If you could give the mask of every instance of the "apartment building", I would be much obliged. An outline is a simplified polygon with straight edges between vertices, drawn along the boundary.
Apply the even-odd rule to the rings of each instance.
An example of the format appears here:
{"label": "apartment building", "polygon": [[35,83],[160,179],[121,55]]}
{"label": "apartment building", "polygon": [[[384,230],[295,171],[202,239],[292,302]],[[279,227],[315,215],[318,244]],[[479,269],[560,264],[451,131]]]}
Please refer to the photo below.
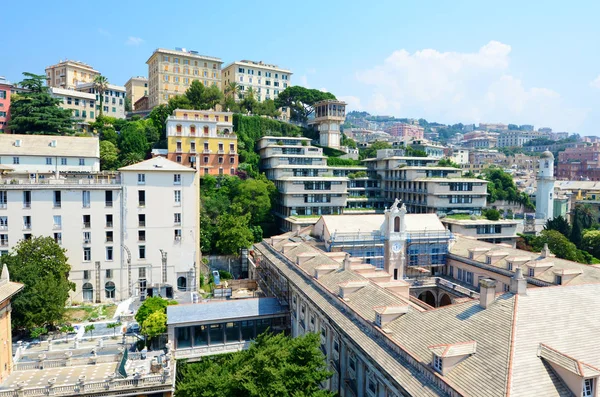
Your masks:
{"label": "apartment building", "polygon": [[[450,246],[443,275],[395,280],[387,271],[376,270],[356,257],[321,251],[307,234],[289,233],[257,243],[250,259],[250,270],[263,290],[289,307],[291,335],[295,337],[310,332],[319,334],[321,347],[332,375],[322,387],[344,396],[446,396],[481,395],[482,391],[490,395],[532,396],[532,387],[535,395],[560,395],[595,396],[599,373],[584,369],[600,365],[595,350],[599,336],[593,331],[600,323],[596,316],[589,316],[589,310],[600,303],[599,269],[555,258],[547,251],[532,253],[461,237]],[[581,317],[593,323],[583,331],[580,323],[572,319]],[[422,324],[436,324],[427,328]]]}
{"label": "apartment building", "polygon": [[71,110],[72,114],[72,117],[75,121],[76,128],[82,130],[89,130],[89,124],[95,122],[97,114],[96,96],[92,94],[78,91],[71,89],[67,89],[52,87],[51,86],[50,91],[51,96],[60,100],[61,102],[59,105],[61,108]]}
{"label": "apartment building", "polygon": [[96,70],[91,66],[79,61],[65,60],[51,66],[48,66],[45,70],[48,86],[67,89],[76,89],[78,84],[85,83],[91,83],[96,76],[100,75],[100,72]]}
{"label": "apartment building", "polygon": [[4,77],[0,76],[0,134],[7,132],[7,125],[10,118],[10,112],[11,94],[12,84],[7,80]]}
{"label": "apartment building", "polygon": [[223,61],[219,58],[201,55],[196,51],[183,48],[177,48],[173,50],[157,48],[147,61],[148,67],[148,85],[149,107],[152,108],[161,104],[166,104],[170,98],[184,93],[194,80],[198,80],[206,86],[215,85],[221,88],[221,66]]}
{"label": "apartment building", "polygon": [[[126,91],[125,87],[111,84],[108,84],[105,93],[104,91],[103,108],[103,115],[120,119],[125,119],[125,105]],[[99,94],[93,83],[83,83],[76,87],[77,91],[94,95],[96,103],[96,114],[99,114],[100,108],[100,99]]]}
{"label": "apartment building", "polygon": [[160,157],[119,169],[120,173],[61,173],[49,176],[14,171],[0,177],[0,250],[9,251],[21,240],[37,236],[50,236],[65,249],[71,268],[69,278],[77,287],[71,294],[72,302],[104,302],[119,301],[134,296],[161,295],[165,297],[173,296],[175,287],[178,291],[193,290],[196,283],[199,228],[198,221],[198,185],[194,170]]}
{"label": "apartment building", "polygon": [[534,139],[541,137],[542,134],[536,131],[527,131],[513,130],[505,131],[498,135],[497,147],[522,147],[526,143]]}
{"label": "apartment building", "polygon": [[0,276],[0,346],[4,346],[0,351],[0,384],[6,380],[13,370],[12,337],[11,310],[11,298],[25,287],[23,284],[10,281],[10,276],[6,264],[3,264]]}
{"label": "apartment building", "polygon": [[126,95],[130,100],[132,106],[132,110],[145,110],[143,109],[136,109],[135,105],[138,100],[148,95],[148,78],[141,76],[132,77],[125,83]]}
{"label": "apartment building", "polygon": [[37,178],[40,182],[51,174],[90,174],[100,171],[99,150],[99,139],[95,137],[85,137],[42,135],[0,134],[0,163],[18,174],[31,174],[33,179]]}
{"label": "apartment building", "polygon": [[470,138],[464,138],[460,143],[461,147],[473,149],[487,149],[492,148],[497,146],[498,138],[497,136],[490,134],[485,134]]}
{"label": "apartment building", "polygon": [[294,230],[315,223],[321,215],[332,214],[370,212],[383,207],[379,190],[379,181],[368,177],[366,167],[332,167],[327,165],[327,159],[322,148],[311,146],[309,138],[297,137],[281,137],[265,136],[258,141],[257,150],[261,158],[260,168],[264,171],[268,179],[272,180],[277,188],[279,197],[273,213],[279,218],[280,227],[284,230]]}
{"label": "apartment building", "polygon": [[453,162],[462,166],[469,163],[469,150],[465,149],[454,149],[453,153],[450,157],[450,158]]}
{"label": "apartment building", "polygon": [[404,123],[395,123],[389,127],[384,131],[395,137],[404,138],[424,139],[424,128],[417,125],[410,124]]}
{"label": "apartment building", "polygon": [[445,217],[440,220],[447,229],[452,233],[474,238],[478,240],[496,244],[506,244],[516,249],[517,233],[517,221],[513,220],[501,220],[493,221],[482,218],[468,219],[454,219],[451,217]]}
{"label": "apartment building", "polygon": [[480,130],[489,131],[507,131],[508,129],[508,125],[500,123],[479,123],[479,128]]}
{"label": "apartment building", "polygon": [[276,65],[247,60],[241,60],[232,62],[223,68],[222,77],[222,87],[225,88],[230,82],[236,82],[239,87],[239,92],[236,100],[242,99],[246,91],[251,87],[254,92],[254,96],[259,102],[269,99],[275,100],[280,92],[291,85],[291,77],[293,73],[289,70],[281,68]]}
{"label": "apartment building", "polygon": [[486,181],[475,178],[468,178],[462,177],[462,170],[452,167],[442,167],[436,166],[439,159],[427,157],[408,157],[400,156],[391,149],[377,150],[377,158],[364,160],[368,170],[374,172],[381,181],[381,193],[387,203],[392,203],[397,197],[407,206],[409,213],[435,213],[439,215],[451,213],[458,211],[479,214],[486,205],[487,189]]}
{"label": "apartment building", "polygon": [[[185,110],[177,109],[167,119],[168,158],[173,161],[191,167],[196,167],[204,175],[235,175],[238,165],[237,137],[233,131],[232,113],[201,110]],[[194,163],[199,159],[199,164]]]}

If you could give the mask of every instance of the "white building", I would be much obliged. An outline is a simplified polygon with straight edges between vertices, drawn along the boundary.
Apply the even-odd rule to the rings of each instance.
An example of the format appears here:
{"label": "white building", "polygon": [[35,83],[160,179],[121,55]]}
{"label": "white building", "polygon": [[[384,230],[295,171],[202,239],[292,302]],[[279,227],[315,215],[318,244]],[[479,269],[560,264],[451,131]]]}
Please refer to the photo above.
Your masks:
{"label": "white building", "polygon": [[85,137],[42,135],[0,134],[0,164],[8,166],[17,173],[35,174],[38,179],[44,179],[48,174],[59,173],[88,173],[100,171],[99,148],[99,141],[97,137]]}
{"label": "white building", "polygon": [[[109,83],[105,92],[102,105],[103,109],[103,115],[120,119],[125,119],[125,108],[126,88],[123,86],[117,86]],[[81,84],[78,84],[76,89],[77,91],[95,94],[97,115],[100,113],[100,98],[94,86],[94,83],[85,83]]]}
{"label": "white building", "polygon": [[72,302],[94,302],[119,301],[135,295],[158,294],[169,296],[175,286],[181,291],[193,289],[195,285],[195,269],[199,234],[198,205],[198,187],[195,170],[172,162],[161,156],[121,169],[121,173],[95,173],[87,175],[49,176],[42,179],[36,174],[33,179],[28,173],[11,172],[0,176],[0,251],[7,252],[21,240],[35,236],[52,236],[66,251],[71,268],[69,278],[77,287],[71,294]]}
{"label": "white building", "polygon": [[51,87],[50,92],[51,96],[60,100],[60,107],[71,111],[71,117],[75,120],[75,124],[78,129],[87,130],[90,123],[93,123],[96,119],[96,113],[95,96],[89,93],[81,92],[70,89]]}
{"label": "white building", "polygon": [[545,221],[553,218],[554,210],[554,185],[555,181],[554,176],[554,155],[549,151],[544,151],[541,156],[538,174],[536,180],[537,184],[536,203],[536,219]]}
{"label": "white building", "polygon": [[247,89],[252,88],[255,94],[255,98],[260,102],[267,99],[276,99],[280,92],[291,85],[290,80],[292,73],[290,70],[280,68],[276,65],[246,60],[236,61],[223,68],[222,75],[223,89],[225,89],[230,82],[235,82],[240,86],[239,90],[238,98],[242,99]]}

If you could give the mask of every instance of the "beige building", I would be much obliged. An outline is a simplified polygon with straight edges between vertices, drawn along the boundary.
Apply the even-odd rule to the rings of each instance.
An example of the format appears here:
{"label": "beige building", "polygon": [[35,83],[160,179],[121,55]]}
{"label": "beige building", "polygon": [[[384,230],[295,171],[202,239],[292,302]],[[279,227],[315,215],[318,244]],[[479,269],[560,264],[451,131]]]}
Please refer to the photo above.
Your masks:
{"label": "beige building", "polygon": [[276,65],[246,60],[236,61],[223,68],[222,79],[224,89],[230,82],[236,82],[240,87],[240,91],[237,99],[243,98],[244,92],[251,88],[254,90],[256,99],[260,102],[266,99],[276,99],[280,92],[289,86],[292,73],[290,70],[280,68]]}
{"label": "beige building", "polygon": [[140,110],[135,107],[136,102],[143,97],[148,95],[148,78],[141,76],[131,77],[125,84],[126,94],[129,99],[132,106],[132,110]]}
{"label": "beige building", "polygon": [[[125,105],[126,91],[125,87],[111,84],[108,84],[105,92],[104,93],[104,97],[102,105],[103,107],[103,115],[120,119],[125,119]],[[96,101],[96,108],[97,114],[99,114],[100,104],[100,98],[93,83],[86,83],[82,84],[79,84],[76,89],[81,92],[93,95]]]}
{"label": "beige building", "polygon": [[498,220],[494,221],[485,219],[453,219],[451,216],[440,219],[446,228],[452,233],[475,238],[475,239],[496,244],[507,244],[514,248],[516,247],[517,235],[517,220]]}
{"label": "beige building", "polygon": [[90,93],[82,92],[71,89],[67,89],[51,87],[50,92],[52,96],[61,100],[60,108],[72,110],[72,118],[76,120],[76,124],[79,129],[87,129],[90,123],[93,123],[96,119],[97,114],[96,105],[96,96]]}
{"label": "beige building", "polygon": [[47,79],[47,85],[50,87],[55,87],[71,89],[75,89],[78,84],[92,82],[97,75],[101,73],[85,63],[77,61],[66,60],[52,66],[48,66],[45,70]]}
{"label": "beige building", "polygon": [[177,95],[182,95],[190,86],[193,80],[198,80],[206,86],[215,85],[221,88],[221,66],[223,61],[219,58],[201,55],[196,51],[179,48],[172,50],[160,48],[155,50],[147,61],[148,67],[148,86],[149,108],[168,103],[169,99]]}

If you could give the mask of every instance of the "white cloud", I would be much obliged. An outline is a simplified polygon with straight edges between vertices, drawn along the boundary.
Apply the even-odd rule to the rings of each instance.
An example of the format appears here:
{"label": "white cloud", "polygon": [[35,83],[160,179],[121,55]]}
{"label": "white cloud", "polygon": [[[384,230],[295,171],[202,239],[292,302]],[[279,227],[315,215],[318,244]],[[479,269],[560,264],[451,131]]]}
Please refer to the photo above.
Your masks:
{"label": "white cloud", "polygon": [[97,30],[100,35],[107,37],[111,37],[111,33],[105,29],[99,28]]}
{"label": "white cloud", "polygon": [[[364,110],[376,113],[408,117],[423,117],[429,120],[444,122],[498,122],[524,124],[549,125],[559,130],[575,130],[581,125],[589,110],[572,108],[565,104],[559,93],[547,88],[528,87],[520,80],[509,73],[511,46],[497,41],[491,41],[475,52],[468,53],[452,52],[442,52],[432,49],[425,49],[411,53],[403,49],[395,51],[380,64],[356,73],[356,79],[365,85],[370,92],[358,102],[364,106]],[[600,89],[600,75],[592,84],[597,83]]]}
{"label": "white cloud", "polygon": [[599,76],[594,79],[594,80],[590,82],[590,86],[595,88],[599,88],[600,90],[600,74]]}
{"label": "white cloud", "polygon": [[137,46],[141,45],[144,41],[142,38],[131,36],[130,35],[125,43],[127,45]]}

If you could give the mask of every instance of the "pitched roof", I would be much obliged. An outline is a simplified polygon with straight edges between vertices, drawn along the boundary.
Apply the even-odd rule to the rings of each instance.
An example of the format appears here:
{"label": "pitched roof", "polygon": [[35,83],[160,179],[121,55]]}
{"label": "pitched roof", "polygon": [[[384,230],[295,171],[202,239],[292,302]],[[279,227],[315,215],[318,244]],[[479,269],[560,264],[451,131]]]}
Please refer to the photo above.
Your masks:
{"label": "pitched roof", "polygon": [[[21,156],[49,156],[74,157],[99,158],[99,139],[96,137],[85,137],[46,135],[5,134],[4,134],[0,134],[0,155]],[[20,140],[19,146],[16,146],[16,140]],[[56,141],[56,146],[52,145],[52,141]]]}
{"label": "pitched roof", "polygon": [[441,357],[453,357],[474,354],[476,351],[477,341],[468,341],[466,342],[450,344],[441,344],[430,346],[429,345],[429,349],[435,354]]}
{"label": "pitched roof", "polygon": [[[382,231],[385,220],[385,214],[365,214],[363,215],[324,215],[320,218],[324,221],[328,231],[332,234],[336,231],[346,233],[358,232],[365,233]],[[445,227],[440,221],[436,214],[406,214],[405,217],[406,228],[407,232],[438,231],[445,231]]]}
{"label": "pitched roof", "polygon": [[600,375],[600,370],[588,364],[584,363],[549,346],[542,343],[540,346],[540,351],[539,356],[544,359],[569,371],[581,377],[595,377]]}
{"label": "pitched roof", "polygon": [[196,172],[196,170],[192,168],[184,166],[178,163],[172,161],[160,156],[158,156],[147,160],[130,165],[125,167],[119,168],[119,171],[160,171],[171,172],[175,171],[180,172]]}

